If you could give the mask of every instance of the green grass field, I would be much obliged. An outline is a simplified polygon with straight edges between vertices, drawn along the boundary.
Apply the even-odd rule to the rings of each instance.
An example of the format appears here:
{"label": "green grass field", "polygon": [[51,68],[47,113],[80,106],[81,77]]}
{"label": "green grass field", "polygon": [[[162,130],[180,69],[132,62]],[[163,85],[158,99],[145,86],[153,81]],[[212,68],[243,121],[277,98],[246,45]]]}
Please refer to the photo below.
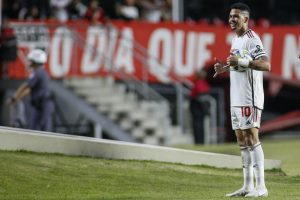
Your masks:
{"label": "green grass field", "polygon": [[[287,175],[294,176],[300,176],[300,158],[299,154],[300,148],[300,139],[292,139],[288,140],[261,140],[262,144],[265,155],[265,158],[270,159],[276,159],[282,161],[282,169]],[[237,144],[233,143],[232,144],[216,145],[211,145],[205,146],[201,145],[197,146],[178,146],[181,148],[196,150],[203,151],[228,154],[235,155],[241,155]]]}
{"label": "green grass field", "polygon": [[[63,199],[74,200],[113,200],[144,200],[190,200],[229,199],[224,197],[225,194],[234,190],[241,186],[242,182],[241,170],[218,169],[202,166],[193,166],[145,161],[129,161],[100,159],[84,157],[74,157],[52,154],[41,154],[26,152],[14,152],[0,151],[0,200],[59,200]],[[297,154],[300,147],[300,141],[287,141],[275,142],[265,141],[264,145],[267,158],[279,159],[283,160],[283,171],[266,171],[266,177],[270,195],[268,199],[281,200],[285,199],[300,200],[300,178],[299,174],[300,166],[300,159]],[[234,143],[229,145],[184,147],[234,154],[239,154]]]}

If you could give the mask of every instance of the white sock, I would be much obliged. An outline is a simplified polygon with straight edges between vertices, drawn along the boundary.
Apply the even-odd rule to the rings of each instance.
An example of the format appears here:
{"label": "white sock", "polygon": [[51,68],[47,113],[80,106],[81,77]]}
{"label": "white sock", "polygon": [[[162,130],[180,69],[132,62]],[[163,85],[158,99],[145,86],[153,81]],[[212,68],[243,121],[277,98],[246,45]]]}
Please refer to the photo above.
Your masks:
{"label": "white sock", "polygon": [[249,148],[248,148],[244,146],[240,146],[241,152],[242,161],[243,169],[244,183],[243,188],[249,191],[251,191],[254,187],[253,169],[253,166],[251,157],[250,153]]}
{"label": "white sock", "polygon": [[258,143],[251,147],[251,151],[250,151],[253,162],[254,172],[256,183],[256,188],[266,188],[265,184],[264,169],[264,153],[262,148],[261,143]]}

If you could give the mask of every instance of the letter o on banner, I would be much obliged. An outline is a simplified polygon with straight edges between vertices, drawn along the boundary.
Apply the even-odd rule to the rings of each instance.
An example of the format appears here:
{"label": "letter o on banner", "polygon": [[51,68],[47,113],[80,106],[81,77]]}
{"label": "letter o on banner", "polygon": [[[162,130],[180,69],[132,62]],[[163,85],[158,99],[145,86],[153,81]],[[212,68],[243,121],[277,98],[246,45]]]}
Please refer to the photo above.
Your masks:
{"label": "letter o on banner", "polygon": [[52,76],[57,78],[62,77],[68,73],[70,69],[71,57],[72,53],[73,43],[72,32],[68,29],[64,27],[60,27],[55,30],[51,44],[51,48],[50,59],[49,58],[50,63],[49,64],[50,72]]}

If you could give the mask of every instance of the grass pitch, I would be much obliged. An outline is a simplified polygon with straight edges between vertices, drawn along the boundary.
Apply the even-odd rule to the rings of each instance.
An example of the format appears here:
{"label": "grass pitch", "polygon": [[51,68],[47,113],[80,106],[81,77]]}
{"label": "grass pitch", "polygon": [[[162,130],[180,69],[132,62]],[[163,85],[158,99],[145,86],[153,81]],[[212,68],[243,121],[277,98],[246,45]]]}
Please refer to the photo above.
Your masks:
{"label": "grass pitch", "polygon": [[[281,160],[282,162],[282,169],[287,175],[294,176],[300,176],[300,158],[299,154],[300,148],[300,139],[283,139],[281,140],[261,140],[263,148],[265,154],[265,158]],[[234,143],[231,144],[213,145],[186,146],[178,146],[181,148],[204,151],[234,155],[240,155],[240,151],[238,146]],[[300,190],[300,184],[299,187]]]}
{"label": "grass pitch", "polygon": [[[240,187],[242,183],[242,177],[241,170],[218,169],[204,166],[193,166],[145,161],[129,161],[113,160],[83,157],[72,157],[54,154],[41,154],[26,152],[14,152],[0,151],[0,199],[3,200],[72,200],[156,200],[194,200],[227,199],[224,195]],[[280,200],[287,199],[300,200],[300,175],[286,175],[286,171],[266,171],[267,183],[270,195],[268,199]],[[291,152],[295,150],[291,148],[294,141],[289,141],[277,143],[264,143],[265,151],[267,155],[270,150],[278,155],[273,159],[279,159],[280,155],[284,155],[287,162],[285,166],[296,167],[295,171],[300,168],[299,160],[294,164],[288,164],[292,157]],[[235,152],[236,147],[233,145],[225,145],[208,147],[204,146],[195,147],[198,149],[205,148],[212,148],[216,152],[225,151]],[[282,147],[287,146],[289,147],[288,155],[281,152],[278,146]],[[300,148],[300,141],[295,147]],[[266,156],[268,159],[273,157]]]}

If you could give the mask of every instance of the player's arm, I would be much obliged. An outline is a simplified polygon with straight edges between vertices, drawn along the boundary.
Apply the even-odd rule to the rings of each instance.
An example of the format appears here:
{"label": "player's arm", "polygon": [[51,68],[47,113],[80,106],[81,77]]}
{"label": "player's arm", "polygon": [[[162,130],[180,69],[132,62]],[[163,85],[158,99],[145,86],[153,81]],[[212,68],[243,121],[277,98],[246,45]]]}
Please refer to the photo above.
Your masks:
{"label": "player's arm", "polygon": [[249,68],[260,71],[270,71],[271,69],[270,63],[267,56],[262,56],[255,60],[250,60],[246,58],[239,58],[236,56],[229,56],[227,59],[227,64],[230,66],[241,66],[245,68]]}
{"label": "player's arm", "polygon": [[251,68],[255,70],[262,71],[269,71],[271,70],[271,66],[267,56],[262,56],[260,57],[256,60],[250,61],[249,64],[249,68]]}
{"label": "player's arm", "polygon": [[262,71],[269,71],[271,70],[271,66],[269,60],[265,51],[262,44],[261,40],[258,38],[253,38],[249,40],[249,52],[251,52],[251,56],[253,57],[253,60],[249,61],[249,63],[248,67],[255,70]]}

